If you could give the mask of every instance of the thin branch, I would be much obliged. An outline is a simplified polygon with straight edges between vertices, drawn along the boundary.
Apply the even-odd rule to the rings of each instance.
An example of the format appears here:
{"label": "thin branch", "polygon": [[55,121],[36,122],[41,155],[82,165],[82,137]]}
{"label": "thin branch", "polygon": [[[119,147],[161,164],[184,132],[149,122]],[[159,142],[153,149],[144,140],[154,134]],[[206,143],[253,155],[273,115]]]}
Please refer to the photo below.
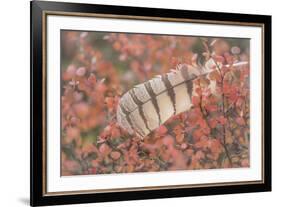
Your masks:
{"label": "thin branch", "polygon": [[208,122],[208,118],[206,114],[206,110],[203,106],[202,101],[203,103],[202,98],[202,87],[199,79],[199,85],[201,92],[200,96],[199,97],[200,104],[199,105],[201,113],[205,121],[210,129],[211,130],[212,129],[209,124]]}
{"label": "thin branch", "polygon": [[[225,96],[223,91],[224,85],[224,77],[223,75],[220,67],[215,60],[214,61],[216,65],[216,67],[217,67],[221,77],[221,82],[222,98],[222,112],[224,117],[228,117],[227,116],[225,112]],[[226,139],[226,127],[224,123],[223,128],[223,142],[222,144],[225,150],[226,155],[229,161],[231,168],[233,164],[232,163],[231,157],[227,148]]]}

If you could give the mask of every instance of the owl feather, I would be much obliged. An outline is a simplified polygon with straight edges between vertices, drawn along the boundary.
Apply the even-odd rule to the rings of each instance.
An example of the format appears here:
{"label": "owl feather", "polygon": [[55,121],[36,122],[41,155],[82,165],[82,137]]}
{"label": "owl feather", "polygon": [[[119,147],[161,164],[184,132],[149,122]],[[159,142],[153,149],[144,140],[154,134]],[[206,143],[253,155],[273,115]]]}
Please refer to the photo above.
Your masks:
{"label": "owl feather", "polygon": [[[117,109],[117,121],[121,128],[122,128],[130,134],[135,134],[143,139],[173,116],[189,110],[192,106],[193,80],[201,76],[207,75],[214,70],[218,70],[220,66],[215,63],[213,59],[211,59],[203,66],[182,64],[178,65],[176,69],[172,69],[169,73],[157,76],[145,82],[135,86],[124,94],[120,100]],[[231,66],[234,67],[238,67],[249,63],[245,62],[239,62]]]}

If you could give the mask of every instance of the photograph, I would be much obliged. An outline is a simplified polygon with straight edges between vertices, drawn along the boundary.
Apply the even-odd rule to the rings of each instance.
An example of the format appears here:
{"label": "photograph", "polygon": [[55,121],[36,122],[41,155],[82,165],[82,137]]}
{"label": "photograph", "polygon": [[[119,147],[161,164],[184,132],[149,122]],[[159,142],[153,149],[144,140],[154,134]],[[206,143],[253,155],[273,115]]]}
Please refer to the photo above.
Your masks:
{"label": "photograph", "polygon": [[246,168],[250,167],[250,67],[250,40],[246,38],[235,38],[126,33],[61,30],[61,172],[61,176],[93,174],[127,173],[228,168]]}
{"label": "photograph", "polygon": [[30,188],[31,206],[66,204],[178,197],[271,191],[271,16],[263,15],[134,7],[76,3],[35,1],[31,3],[31,103]]}

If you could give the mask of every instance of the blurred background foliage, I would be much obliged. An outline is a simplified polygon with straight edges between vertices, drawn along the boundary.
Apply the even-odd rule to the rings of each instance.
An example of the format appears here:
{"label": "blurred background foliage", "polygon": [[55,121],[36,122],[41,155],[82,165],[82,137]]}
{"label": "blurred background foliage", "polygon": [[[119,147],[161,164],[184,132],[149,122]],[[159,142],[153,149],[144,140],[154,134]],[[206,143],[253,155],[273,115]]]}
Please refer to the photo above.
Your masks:
{"label": "blurred background foliage", "polygon": [[[120,96],[135,85],[143,82],[157,75],[165,73],[174,68],[180,63],[195,64],[203,64],[206,60],[206,45],[214,57],[223,64],[231,64],[238,61],[249,61],[249,40],[245,39],[181,36],[95,32],[75,31],[61,31],[61,64],[62,82],[61,86],[62,140],[62,175],[118,173],[177,170],[186,170],[237,167],[249,167],[249,67],[243,68],[243,71],[233,71],[230,79],[226,71],[221,74],[214,74],[214,80],[218,82],[217,94],[211,94],[208,90],[207,84],[203,89],[199,81],[193,83],[201,88],[193,100],[194,107],[189,111],[174,117],[149,136],[143,140],[135,136],[131,136],[121,129],[116,122],[116,109]],[[221,111],[221,102],[229,107],[227,113]],[[220,84],[220,75],[226,76],[224,84]],[[204,105],[204,111],[200,110]]]}

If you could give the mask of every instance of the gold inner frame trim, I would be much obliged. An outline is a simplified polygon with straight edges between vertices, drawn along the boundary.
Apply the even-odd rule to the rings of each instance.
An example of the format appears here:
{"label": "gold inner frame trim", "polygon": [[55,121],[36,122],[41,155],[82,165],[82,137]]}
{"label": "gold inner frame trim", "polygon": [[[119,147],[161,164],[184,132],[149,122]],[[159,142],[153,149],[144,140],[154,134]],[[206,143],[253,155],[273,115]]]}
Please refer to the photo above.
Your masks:
{"label": "gold inner frame trim", "polygon": [[[139,191],[152,190],[175,189],[202,187],[230,186],[240,185],[259,184],[263,184],[265,179],[264,174],[264,66],[264,23],[258,23],[248,22],[228,21],[206,20],[176,18],[156,17],[124,15],[106,14],[91,13],[69,12],[47,11],[43,11],[42,16],[42,56],[42,71],[43,76],[42,79],[42,100],[43,114],[42,127],[43,131],[42,138],[42,152],[43,162],[42,188],[43,196],[60,196],[65,195],[84,194],[99,193],[120,192]],[[262,109],[261,113],[262,119],[261,127],[262,131],[262,151],[261,156],[262,165],[261,170],[262,180],[251,181],[231,182],[210,183],[194,184],[172,185],[162,186],[156,186],[134,187],[122,188],[104,189],[72,191],[50,192],[47,191],[47,152],[46,121],[46,98],[47,78],[46,74],[47,66],[47,54],[46,50],[47,32],[47,15],[63,16],[90,17],[119,19],[142,20],[154,21],[179,22],[209,24],[231,25],[244,26],[250,26],[261,27],[262,31],[262,61],[261,59],[262,69],[261,85],[262,89]]]}

